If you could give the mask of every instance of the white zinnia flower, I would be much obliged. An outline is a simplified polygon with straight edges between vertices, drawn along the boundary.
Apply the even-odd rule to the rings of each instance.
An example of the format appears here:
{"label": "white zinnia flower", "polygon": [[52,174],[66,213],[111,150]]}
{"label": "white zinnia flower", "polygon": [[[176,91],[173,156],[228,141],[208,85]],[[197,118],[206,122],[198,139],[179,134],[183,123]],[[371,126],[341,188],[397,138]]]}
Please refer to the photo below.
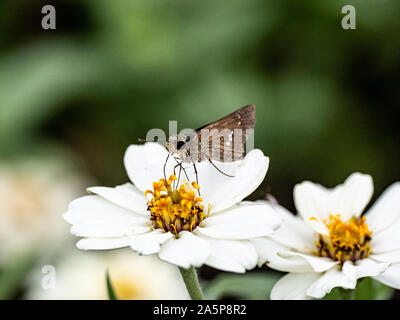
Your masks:
{"label": "white zinnia flower", "polygon": [[[147,143],[143,145],[133,145],[128,148],[124,159],[126,170],[133,184],[129,183],[114,188],[102,187],[92,187],[87,190],[94,195],[83,197],[73,201],[64,217],[72,226],[71,231],[75,236],[85,237],[77,243],[78,248],[87,250],[108,249],[130,246],[134,250],[143,255],[157,254],[163,260],[184,268],[206,264],[218,269],[235,272],[244,272],[257,264],[257,253],[248,239],[269,235],[279,227],[282,218],[267,205],[241,201],[255,190],[265,177],[268,168],[269,160],[260,150],[253,150],[243,160],[230,163],[214,162],[222,171],[234,176],[234,178],[223,175],[207,162],[197,163],[201,198],[199,198],[198,184],[186,182],[175,189],[172,180],[159,180],[164,176],[163,167],[168,153],[166,149],[157,143]],[[172,173],[176,162],[170,159],[166,169],[166,173]],[[191,182],[196,180],[192,168],[185,169]]]}
{"label": "white zinnia flower", "polygon": [[87,254],[76,252],[66,255],[54,265],[54,269],[50,271],[46,267],[32,271],[26,298],[37,300],[71,299],[84,300],[108,300],[106,281],[106,274],[108,270],[115,293],[120,300],[178,299],[188,299],[189,297],[180,274],[177,269],[155,257],[140,257],[131,251],[123,251],[118,253],[110,251],[106,254],[91,253]]}
{"label": "white zinnia flower", "polygon": [[400,183],[396,183],[389,187],[367,213],[361,218],[362,213],[373,193],[373,182],[369,175],[354,173],[343,184],[331,189],[306,181],[294,187],[294,199],[299,216],[295,216],[279,205],[274,205],[275,209],[283,215],[285,221],[278,232],[268,237],[254,240],[259,256],[259,263],[267,263],[269,267],[289,273],[277,282],[271,293],[271,299],[298,299],[321,298],[336,287],[355,289],[358,278],[371,277],[391,287],[400,289]]}
{"label": "white zinnia flower", "polygon": [[78,196],[84,189],[82,181],[70,172],[69,165],[60,163],[54,164],[54,158],[42,157],[15,163],[0,162],[0,263],[7,263],[16,256],[25,254],[32,250],[44,250],[48,251],[67,240],[65,236],[66,226],[60,218],[60,208],[67,205],[70,201]]}

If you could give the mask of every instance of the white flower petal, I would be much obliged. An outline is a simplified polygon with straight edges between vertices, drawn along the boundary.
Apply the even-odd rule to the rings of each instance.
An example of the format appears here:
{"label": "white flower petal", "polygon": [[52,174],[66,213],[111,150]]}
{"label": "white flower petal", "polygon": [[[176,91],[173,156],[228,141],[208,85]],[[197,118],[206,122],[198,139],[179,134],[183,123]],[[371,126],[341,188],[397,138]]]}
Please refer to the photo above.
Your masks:
{"label": "white flower petal", "polygon": [[316,232],[319,234],[329,236],[329,230],[327,226],[320,220],[317,218],[311,218],[308,222],[309,226]]}
{"label": "white flower petal", "polygon": [[346,179],[343,185],[336,187],[341,191],[335,190],[338,196],[331,199],[333,207],[331,213],[336,214],[340,214],[341,218],[346,221],[353,217],[359,217],[369,202],[372,196],[373,192],[373,184],[372,177],[369,175],[358,173],[354,173]]}
{"label": "white flower petal", "polygon": [[314,233],[312,228],[299,217],[294,215],[283,207],[279,205],[271,205],[274,210],[282,217],[284,221],[277,231],[268,237],[279,243],[286,246],[299,251],[303,251],[308,249],[314,246]]}
{"label": "white flower petal", "polygon": [[149,227],[145,223],[147,218],[138,218],[132,217],[128,219],[118,220],[107,220],[107,222],[101,221],[93,221],[80,223],[76,224],[71,227],[71,233],[76,236],[87,237],[110,237],[127,236],[131,235],[144,233],[148,231]]}
{"label": "white flower petal", "polygon": [[309,263],[304,259],[287,259],[282,257],[277,253],[290,252],[290,248],[284,246],[266,237],[262,238],[258,238],[250,240],[256,249],[258,256],[258,262],[259,266],[260,266],[266,263],[269,267],[280,271],[300,273],[304,273],[313,272],[313,269]]}
{"label": "white flower petal", "polygon": [[254,247],[248,241],[238,240],[217,240],[209,238],[205,238],[210,245],[211,253],[205,263],[207,265],[220,270],[232,272],[243,273],[247,270],[253,269],[257,263],[257,253]]}
{"label": "white flower petal", "polygon": [[[206,205],[211,204],[213,207],[213,212],[220,212],[238,203],[253,192],[261,183],[266,175],[269,164],[269,158],[264,156],[261,150],[255,149],[248,153],[243,160],[232,162],[223,162],[213,161],[216,166],[223,172],[235,177],[228,177],[215,169],[210,163],[206,161],[196,164],[198,171],[199,182],[201,195],[204,200]],[[194,182],[193,170],[188,170]]]}
{"label": "white flower petal", "polygon": [[311,218],[315,218],[319,220],[325,220],[329,218],[329,203],[328,199],[329,195],[329,190],[318,184],[307,181],[300,183],[294,187],[294,200],[297,211],[301,215],[305,222],[309,223]]}
{"label": "white flower petal", "polygon": [[246,202],[236,205],[225,211],[206,218],[202,223],[201,227],[198,227],[197,230],[206,236],[218,239],[247,239],[265,236],[274,232],[278,229],[282,222],[282,218],[271,207],[264,204]]}
{"label": "white flower petal", "polygon": [[400,250],[394,250],[396,251],[392,251],[380,253],[374,253],[374,252],[369,256],[371,259],[383,262],[398,263],[400,263]]}
{"label": "white flower petal", "polygon": [[365,215],[367,224],[372,230],[374,234],[376,234],[381,231],[393,224],[396,220],[400,219],[400,181],[389,186],[368,211]]}
{"label": "white flower petal", "polygon": [[386,270],[389,265],[388,263],[378,262],[373,261],[372,259],[367,258],[358,261],[353,264],[352,262],[348,261],[345,262],[342,268],[343,273],[352,280],[357,281],[359,278],[376,276],[382,273]]}
{"label": "white flower petal", "polygon": [[147,255],[158,253],[160,250],[160,245],[173,236],[170,232],[166,232],[162,230],[158,229],[153,231],[140,235],[130,237],[130,245],[132,249],[140,254]]}
{"label": "white flower petal", "polygon": [[142,233],[149,231],[145,224],[147,218],[142,215],[136,214],[113,204],[99,196],[85,196],[75,200],[70,204],[69,209],[63,216],[66,221],[72,224],[71,233],[77,236],[88,237],[99,237],[97,238],[124,236]]}
{"label": "white flower petal", "polygon": [[118,220],[122,221],[131,219],[132,217],[143,218],[143,216],[132,212],[115,205],[99,196],[85,196],[72,201],[69,206],[69,210],[62,216],[66,221],[71,224],[75,224],[87,222],[106,221],[114,221]]}
{"label": "white flower petal", "polygon": [[278,252],[278,255],[283,258],[289,260],[294,260],[294,261],[303,259],[306,260],[315,272],[321,272],[326,271],[338,264],[338,262],[328,258],[320,257],[308,254],[298,253],[300,252],[288,251],[284,251],[282,252]]}
{"label": "white flower petal", "polygon": [[[154,181],[159,181],[159,179],[164,178],[163,168],[168,155],[167,149],[159,144],[154,142],[149,142],[142,145],[130,145],[126,151],[124,158],[124,162],[127,173],[130,179],[133,183],[140,191],[144,192],[147,190],[152,189],[152,185]],[[172,173],[175,161],[170,157],[166,167],[167,180]]]}
{"label": "white flower petal", "polygon": [[354,173],[347,178],[344,184],[338,186],[333,189],[327,189],[319,185],[307,181],[295,186],[294,193],[295,204],[298,211],[307,223],[313,217],[320,221],[328,220],[331,214],[334,215],[340,214],[341,218],[346,221],[354,216],[359,217],[370,200],[373,192],[373,184],[371,176],[358,173]]}
{"label": "white flower petal", "polygon": [[172,237],[162,244],[159,254],[160,259],[171,263],[176,265],[187,269],[191,266],[200,267],[207,259],[210,254],[210,246],[208,242],[202,238],[195,236],[192,232],[183,231],[178,234],[179,238]]}
{"label": "white flower petal", "polygon": [[123,208],[127,209],[136,213],[147,214],[146,207],[147,200],[144,196],[144,194],[140,191],[133,185],[127,182],[126,184],[118,186],[114,188],[104,187],[94,187],[88,188],[88,191],[94,194],[96,194],[109,201]]}
{"label": "white flower petal", "polygon": [[271,292],[271,300],[305,300],[310,298],[306,294],[307,289],[321,276],[321,274],[315,273],[289,273],[283,277],[276,283]]}
{"label": "white flower petal", "polygon": [[79,240],[76,245],[79,249],[84,250],[104,250],[120,248],[124,247],[129,246],[129,238],[125,237],[118,237],[114,238],[87,238]]}
{"label": "white flower petal", "polygon": [[400,289],[400,263],[396,263],[389,266],[386,270],[386,271],[382,273],[377,276],[373,277],[376,280],[386,285],[396,289]]}
{"label": "white flower petal", "polygon": [[378,254],[386,252],[400,250],[400,219],[386,228],[382,230],[376,234],[372,233],[371,246],[373,254]]}
{"label": "white flower petal", "polygon": [[333,268],[326,272],[308,288],[306,294],[311,297],[317,298],[321,298],[330,292],[333,288],[337,287],[341,287],[347,289],[354,289],[356,285],[356,281],[349,279],[344,273],[340,271],[338,267],[337,268]]}

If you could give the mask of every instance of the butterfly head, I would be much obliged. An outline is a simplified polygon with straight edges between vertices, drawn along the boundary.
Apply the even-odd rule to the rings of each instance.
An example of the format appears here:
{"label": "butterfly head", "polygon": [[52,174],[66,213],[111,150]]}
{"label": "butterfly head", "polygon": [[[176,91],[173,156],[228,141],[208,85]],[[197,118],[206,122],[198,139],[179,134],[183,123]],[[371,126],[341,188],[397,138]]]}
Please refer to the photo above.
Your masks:
{"label": "butterfly head", "polygon": [[190,156],[190,136],[182,134],[177,134],[172,136],[171,136],[166,143],[166,147],[170,153],[172,153],[178,156],[181,160],[185,160],[189,158]]}

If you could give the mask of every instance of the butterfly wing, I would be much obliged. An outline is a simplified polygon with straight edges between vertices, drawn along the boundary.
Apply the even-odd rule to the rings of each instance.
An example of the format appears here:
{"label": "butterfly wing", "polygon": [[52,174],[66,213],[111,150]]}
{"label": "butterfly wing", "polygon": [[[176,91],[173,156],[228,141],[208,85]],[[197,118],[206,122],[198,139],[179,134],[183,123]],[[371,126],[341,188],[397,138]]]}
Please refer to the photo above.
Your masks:
{"label": "butterfly wing", "polygon": [[199,149],[198,160],[202,161],[206,159],[222,161],[223,162],[230,162],[244,158],[244,146],[249,134],[249,130],[254,128],[256,119],[255,116],[256,109],[255,105],[247,105],[228,115],[216,121],[206,125],[196,130],[197,134],[196,139],[199,141],[196,141]]}

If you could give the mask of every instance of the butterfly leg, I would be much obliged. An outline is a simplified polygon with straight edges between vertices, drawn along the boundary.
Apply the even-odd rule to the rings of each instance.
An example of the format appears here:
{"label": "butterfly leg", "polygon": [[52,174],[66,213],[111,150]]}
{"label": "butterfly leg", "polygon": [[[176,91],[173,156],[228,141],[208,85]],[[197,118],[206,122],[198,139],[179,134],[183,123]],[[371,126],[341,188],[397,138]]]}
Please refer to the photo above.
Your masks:
{"label": "butterfly leg", "polygon": [[[196,178],[196,182],[199,186],[198,173],[197,169],[195,163],[195,162],[193,162],[193,166]],[[201,195],[200,193],[200,189],[197,191],[199,192],[199,196]]]}
{"label": "butterfly leg", "polygon": [[179,165],[179,170],[177,182],[177,188],[179,185],[180,179],[183,166],[182,168],[182,161]]}
{"label": "butterfly leg", "polygon": [[184,173],[188,182],[190,181],[190,180],[187,174],[186,169],[182,166],[184,165],[181,166]]}
{"label": "butterfly leg", "polygon": [[212,164],[215,169],[224,175],[228,177],[232,177],[232,178],[235,176],[230,175],[226,173],[225,173],[218,168],[211,160],[212,159],[208,157],[209,162]]}
{"label": "butterfly leg", "polygon": [[[181,162],[178,162],[177,160],[177,164],[174,166],[173,171],[173,175],[176,176],[176,168],[179,166],[181,166]],[[178,184],[175,183],[175,179],[173,182],[173,187],[174,191],[176,186],[177,188]],[[179,171],[179,175],[180,177],[180,173]]]}
{"label": "butterfly leg", "polygon": [[[185,175],[187,180],[190,181],[190,180],[184,167],[182,166],[184,165],[181,165],[181,167]],[[178,164],[183,164],[181,163],[183,162],[179,162],[177,161],[179,160],[175,159],[177,163],[176,167],[177,165],[178,167]]]}
{"label": "butterfly leg", "polygon": [[168,155],[165,161],[163,168],[163,170],[165,181],[167,181],[166,172],[166,167],[168,160],[170,156],[170,153],[168,153]]}

